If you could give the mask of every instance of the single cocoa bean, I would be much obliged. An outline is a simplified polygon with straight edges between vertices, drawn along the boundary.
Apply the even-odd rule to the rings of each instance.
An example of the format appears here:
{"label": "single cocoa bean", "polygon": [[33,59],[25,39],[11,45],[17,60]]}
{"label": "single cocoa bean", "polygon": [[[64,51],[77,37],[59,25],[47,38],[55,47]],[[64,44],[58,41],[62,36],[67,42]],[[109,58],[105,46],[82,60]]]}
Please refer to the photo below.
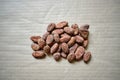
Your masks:
{"label": "single cocoa bean", "polygon": [[55,43],[51,48],[51,52],[50,50],[51,54],[52,54],[56,52],[57,51],[59,46],[58,43]]}
{"label": "single cocoa bean", "polygon": [[56,29],[52,31],[52,34],[59,34],[59,35],[63,33],[65,31],[62,29]]}
{"label": "single cocoa bean", "polygon": [[45,40],[46,40],[48,35],[51,33],[47,32],[41,37]]}
{"label": "single cocoa bean", "polygon": [[80,60],[84,54],[85,53],[85,49],[81,46],[79,46],[76,51],[76,53],[75,51],[76,60]]}
{"label": "single cocoa bean", "polygon": [[76,49],[78,48],[78,44],[76,43],[71,47],[69,49],[70,54],[71,53],[75,53]]}
{"label": "single cocoa bean", "polygon": [[50,32],[56,27],[55,23],[50,23],[47,28],[47,31]]}
{"label": "single cocoa bean", "polygon": [[44,52],[45,51],[36,51],[32,53],[32,56],[36,58],[44,58],[46,56]]}
{"label": "single cocoa bean", "polygon": [[75,37],[71,37],[71,38],[68,43],[69,48],[70,47],[74,45],[76,40],[76,38]]}
{"label": "single cocoa bean", "polygon": [[69,53],[67,57],[67,59],[71,64],[75,59],[75,54],[73,53]]}
{"label": "single cocoa bean", "polygon": [[47,44],[43,49],[45,52],[45,53],[49,54],[50,52],[50,48]]}
{"label": "single cocoa bean", "polygon": [[39,42],[38,41],[39,38],[40,40],[41,36],[31,36],[30,39],[35,43]]}
{"label": "single cocoa bean", "polygon": [[31,48],[35,51],[39,50],[40,48],[40,46],[38,44],[34,43],[31,45]]}
{"label": "single cocoa bean", "polygon": [[90,58],[91,60],[91,52],[86,52],[83,57],[84,62],[87,62],[85,63],[89,62]]}
{"label": "single cocoa bean", "polygon": [[54,34],[54,39],[56,43],[57,41],[57,44],[60,40],[59,35],[58,34]]}
{"label": "single cocoa bean", "polygon": [[62,51],[67,54],[68,54],[69,50],[68,45],[66,43],[62,43]]}
{"label": "single cocoa bean", "polygon": [[61,35],[62,37],[61,36],[60,41],[61,43],[66,42],[68,42],[70,39],[72,37],[67,34],[63,34]]}
{"label": "single cocoa bean", "polygon": [[46,44],[51,45],[54,40],[54,38],[52,34],[48,35],[46,40]]}
{"label": "single cocoa bean", "polygon": [[66,58],[67,58],[67,54],[63,52],[61,52],[61,57]]}
{"label": "single cocoa bean", "polygon": [[84,40],[81,36],[77,35],[78,36],[75,36],[77,44],[78,43],[83,43]]}
{"label": "single cocoa bean", "polygon": [[60,57],[60,53],[56,52],[58,53],[54,53],[53,56],[56,61],[60,60],[61,56]]}
{"label": "single cocoa bean", "polygon": [[68,25],[68,22],[67,21],[63,21],[59,23],[56,25],[56,28],[63,28]]}
{"label": "single cocoa bean", "polygon": [[73,28],[69,27],[65,27],[64,30],[65,32],[71,35],[75,34],[74,33],[74,32]]}
{"label": "single cocoa bean", "polygon": [[79,32],[79,28],[77,24],[74,24],[70,27],[74,29],[74,35],[77,35]]}
{"label": "single cocoa bean", "polygon": [[45,39],[40,38],[39,40],[38,38],[38,44],[41,50],[42,49],[43,49],[46,44],[44,40]]}

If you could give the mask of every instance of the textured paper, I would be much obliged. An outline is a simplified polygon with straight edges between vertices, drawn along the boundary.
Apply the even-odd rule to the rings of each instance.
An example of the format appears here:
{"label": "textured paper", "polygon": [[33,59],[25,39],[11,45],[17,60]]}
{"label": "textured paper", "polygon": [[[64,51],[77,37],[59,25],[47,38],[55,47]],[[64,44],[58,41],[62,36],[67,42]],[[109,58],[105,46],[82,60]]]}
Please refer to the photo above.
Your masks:
{"label": "textured paper", "polygon": [[[0,0],[0,80],[120,80],[120,0]],[[69,21],[70,25],[76,23],[80,25],[85,23],[90,24],[90,38],[89,36],[90,43],[88,48],[89,49],[87,50],[92,52],[92,59],[89,64],[85,64],[83,61],[75,62],[74,64],[70,64],[67,60],[63,59],[59,62],[57,62],[52,58],[54,57],[46,57],[45,59],[39,60],[34,59],[31,54],[33,52],[30,46],[32,42],[28,39],[32,35],[42,35],[46,32],[46,28],[49,23],[52,22],[58,23],[57,22],[63,21],[64,20]]]}

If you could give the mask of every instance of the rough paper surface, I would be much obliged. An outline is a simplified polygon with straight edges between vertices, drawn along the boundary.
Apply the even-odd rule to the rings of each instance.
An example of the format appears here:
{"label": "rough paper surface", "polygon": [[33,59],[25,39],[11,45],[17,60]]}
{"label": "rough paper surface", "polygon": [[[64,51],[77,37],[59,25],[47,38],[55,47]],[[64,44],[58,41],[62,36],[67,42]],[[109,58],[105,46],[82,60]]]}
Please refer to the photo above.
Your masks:
{"label": "rough paper surface", "polygon": [[[119,80],[120,78],[120,0],[0,0],[0,55],[0,80]],[[62,20],[66,20],[67,21],[71,24],[76,23],[80,25],[86,23],[90,24],[90,42],[88,50],[92,52],[92,59],[89,64],[85,64],[83,61],[77,62],[73,64],[68,63],[68,61],[63,59],[59,62],[57,62],[52,58],[54,57],[46,57],[45,59],[39,60],[34,59],[31,54],[32,54],[32,50],[30,46],[32,42],[28,39],[32,35],[43,35],[43,33],[45,33],[47,25],[51,22],[55,22],[56,23],[62,21]]]}

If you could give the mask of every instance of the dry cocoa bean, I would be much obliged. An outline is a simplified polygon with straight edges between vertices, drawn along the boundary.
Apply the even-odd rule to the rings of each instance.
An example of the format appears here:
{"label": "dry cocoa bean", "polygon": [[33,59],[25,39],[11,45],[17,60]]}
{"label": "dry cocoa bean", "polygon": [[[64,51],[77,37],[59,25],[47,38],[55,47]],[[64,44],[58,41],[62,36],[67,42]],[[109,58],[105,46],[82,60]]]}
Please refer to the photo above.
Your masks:
{"label": "dry cocoa bean", "polygon": [[46,44],[44,40],[45,39],[40,38],[39,40],[38,38],[38,44],[40,47],[40,49],[43,49]]}
{"label": "dry cocoa bean", "polygon": [[66,58],[67,58],[67,54],[63,52],[61,52],[61,57]]}
{"label": "dry cocoa bean", "polygon": [[78,44],[76,43],[71,47],[69,49],[70,54],[71,53],[75,53],[76,49],[78,48]]}
{"label": "dry cocoa bean", "polygon": [[76,53],[75,51],[76,60],[80,60],[84,54],[85,53],[85,49],[81,46],[79,46],[76,51]]}
{"label": "dry cocoa bean", "polygon": [[62,29],[56,29],[52,31],[52,34],[61,34],[65,31]]}
{"label": "dry cocoa bean", "polygon": [[75,59],[75,54],[73,53],[69,53],[67,57],[67,59],[71,64]]}
{"label": "dry cocoa bean", "polygon": [[68,42],[69,41],[71,37],[67,34],[62,34],[60,40],[61,43],[66,42]]}
{"label": "dry cocoa bean", "polygon": [[50,23],[47,28],[47,31],[50,32],[56,27],[55,23]]}
{"label": "dry cocoa bean", "polygon": [[34,43],[31,45],[31,48],[35,51],[39,50],[40,48],[40,46],[38,44]]}
{"label": "dry cocoa bean", "polygon": [[84,48],[87,48],[89,41],[88,40],[84,40],[83,45]]}
{"label": "dry cocoa bean", "polygon": [[74,24],[70,27],[74,29],[74,35],[77,35],[79,32],[79,28],[77,24]]}
{"label": "dry cocoa bean", "polygon": [[59,23],[56,25],[56,28],[63,28],[68,25],[68,22],[67,21],[63,21]]}
{"label": "dry cocoa bean", "polygon": [[82,43],[84,40],[81,36],[77,35],[78,36],[75,36],[77,44],[78,43]]}
{"label": "dry cocoa bean", "polygon": [[54,40],[54,38],[52,34],[48,35],[46,40],[46,44],[51,45]]}
{"label": "dry cocoa bean", "polygon": [[81,36],[85,39],[87,39],[89,35],[89,31],[86,29],[80,29],[79,32]]}
{"label": "dry cocoa bean", "polygon": [[35,43],[39,42],[38,41],[38,39],[42,38],[39,36],[31,36],[30,39]]}
{"label": "dry cocoa bean", "polygon": [[54,34],[54,39],[56,43],[57,41],[57,44],[60,40],[59,35],[58,34]]}
{"label": "dry cocoa bean", "polygon": [[61,56],[60,57],[60,53],[56,52],[58,53],[54,53],[53,56],[56,61],[60,60]]}
{"label": "dry cocoa bean", "polygon": [[46,56],[44,52],[45,51],[36,51],[32,53],[32,56],[36,58],[44,58]]}
{"label": "dry cocoa bean", "polygon": [[68,43],[69,48],[70,47],[74,45],[76,40],[76,38],[75,37],[71,37],[71,38]]}
{"label": "dry cocoa bean", "polygon": [[67,54],[69,51],[68,45],[66,43],[62,43],[62,51]]}
{"label": "dry cocoa bean", "polygon": [[47,32],[41,37],[45,40],[46,40],[48,35],[51,33]]}
{"label": "dry cocoa bean", "polygon": [[49,54],[50,52],[50,48],[47,44],[43,49],[45,52],[45,53]]}
{"label": "dry cocoa bean", "polygon": [[50,50],[51,54],[52,54],[56,52],[57,51],[59,46],[58,43],[55,43],[51,48],[51,52]]}
{"label": "dry cocoa bean", "polygon": [[73,28],[69,27],[65,27],[64,30],[65,32],[71,35],[73,35],[74,31]]}
{"label": "dry cocoa bean", "polygon": [[91,52],[86,52],[83,57],[84,62],[87,62],[85,63],[89,62],[90,58],[91,60]]}

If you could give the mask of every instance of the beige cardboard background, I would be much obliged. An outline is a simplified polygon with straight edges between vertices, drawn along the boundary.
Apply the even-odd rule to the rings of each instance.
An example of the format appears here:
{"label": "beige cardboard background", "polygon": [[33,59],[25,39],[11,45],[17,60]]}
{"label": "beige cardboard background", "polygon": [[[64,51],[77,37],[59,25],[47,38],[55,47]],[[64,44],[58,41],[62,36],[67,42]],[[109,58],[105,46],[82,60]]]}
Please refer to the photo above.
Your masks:
{"label": "beige cardboard background", "polygon": [[[0,80],[119,80],[120,78],[120,0],[0,0]],[[83,61],[77,62],[73,64],[68,63],[68,61],[63,59],[59,62],[57,62],[52,58],[54,57],[46,57],[45,59],[39,60],[34,59],[31,55],[32,51],[31,47],[30,46],[32,42],[28,39],[32,35],[43,35],[43,34],[46,30],[47,25],[51,22],[55,22],[56,23],[63,20],[67,20],[70,24],[76,23],[80,25],[86,23],[90,24],[90,42],[88,50],[92,52],[92,58],[91,62],[87,65]]]}

